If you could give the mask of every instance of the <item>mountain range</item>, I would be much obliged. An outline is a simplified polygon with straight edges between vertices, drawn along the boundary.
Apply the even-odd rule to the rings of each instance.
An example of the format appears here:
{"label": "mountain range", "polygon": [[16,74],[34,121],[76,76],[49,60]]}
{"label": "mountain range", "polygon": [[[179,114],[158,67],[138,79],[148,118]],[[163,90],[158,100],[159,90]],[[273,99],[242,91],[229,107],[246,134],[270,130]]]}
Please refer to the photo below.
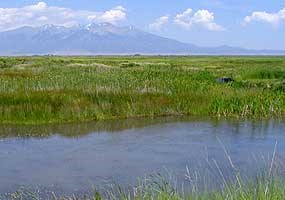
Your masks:
{"label": "mountain range", "polygon": [[249,54],[264,55],[268,54],[272,55],[276,55],[280,54],[285,55],[285,51],[271,50],[253,50],[235,47],[226,46],[210,47],[202,47],[192,44],[180,42],[176,40],[163,37],[146,32],[138,29],[133,26],[118,26],[108,23],[95,24],[81,25],[72,27],[68,27],[52,25],[46,25],[38,27],[29,27],[27,26],[8,31],[0,32],[0,55],[42,55],[46,54],[67,55],[73,55],[124,54],[177,54],[194,55],[198,54],[229,55],[251,55]]}

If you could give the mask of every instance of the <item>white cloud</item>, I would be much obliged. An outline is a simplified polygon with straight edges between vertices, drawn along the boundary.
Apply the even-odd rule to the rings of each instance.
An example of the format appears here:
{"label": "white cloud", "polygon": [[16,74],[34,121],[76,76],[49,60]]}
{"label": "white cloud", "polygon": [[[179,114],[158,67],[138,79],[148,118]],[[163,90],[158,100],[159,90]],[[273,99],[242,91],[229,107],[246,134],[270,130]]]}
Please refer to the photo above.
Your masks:
{"label": "white cloud", "polygon": [[149,28],[155,30],[161,30],[161,28],[167,24],[168,24],[169,20],[169,16],[165,15],[167,16],[163,16],[155,20],[155,22],[149,25]]}
{"label": "white cloud", "polygon": [[126,19],[126,10],[125,8],[121,6],[118,6],[116,7],[111,10],[105,12],[100,15],[102,16],[98,16],[98,20],[100,21],[113,23],[116,22]]}
{"label": "white cloud", "polygon": [[102,22],[107,22],[115,24],[121,21],[126,20],[127,16],[125,7],[119,6],[115,7],[110,10],[104,12],[100,12],[84,10],[73,10],[68,8],[60,7],[49,6],[44,2],[40,2],[36,4],[18,8],[0,8],[0,31],[7,30],[23,26],[38,26],[46,24],[52,24],[66,26],[71,26],[79,24],[83,24],[95,22],[99,23]]}
{"label": "white cloud", "polygon": [[174,19],[174,23],[187,29],[191,29],[193,26],[197,26],[202,27],[208,30],[213,31],[223,31],[224,29],[222,26],[216,23],[215,22],[214,13],[210,12],[207,10],[198,10],[195,14],[191,8],[188,8],[187,10],[182,13],[176,15],[176,16]]}
{"label": "white cloud", "polygon": [[265,22],[270,24],[274,26],[279,24],[279,23],[283,21],[285,22],[285,8],[275,13],[270,13],[262,11],[257,11],[253,12],[250,16],[245,16],[243,24],[245,25],[255,21],[260,22]]}

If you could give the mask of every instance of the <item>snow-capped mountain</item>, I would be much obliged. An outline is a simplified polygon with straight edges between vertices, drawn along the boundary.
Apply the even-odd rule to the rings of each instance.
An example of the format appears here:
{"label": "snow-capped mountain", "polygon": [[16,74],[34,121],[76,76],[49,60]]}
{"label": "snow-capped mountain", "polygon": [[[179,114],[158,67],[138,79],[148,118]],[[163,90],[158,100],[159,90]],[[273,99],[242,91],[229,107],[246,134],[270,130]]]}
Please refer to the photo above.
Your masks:
{"label": "snow-capped mountain", "polygon": [[68,28],[63,26],[50,25],[46,25],[39,27],[23,27],[13,30],[2,32],[0,32],[0,55],[20,55],[43,54],[66,54],[70,55],[103,54],[133,54],[137,53],[148,54],[285,54],[285,52],[279,51],[262,51],[246,50],[241,48],[237,48],[225,46],[207,48],[185,43],[155,35],[138,29],[133,26],[126,26],[122,27],[107,23],[103,23],[99,24],[95,24],[81,25]]}

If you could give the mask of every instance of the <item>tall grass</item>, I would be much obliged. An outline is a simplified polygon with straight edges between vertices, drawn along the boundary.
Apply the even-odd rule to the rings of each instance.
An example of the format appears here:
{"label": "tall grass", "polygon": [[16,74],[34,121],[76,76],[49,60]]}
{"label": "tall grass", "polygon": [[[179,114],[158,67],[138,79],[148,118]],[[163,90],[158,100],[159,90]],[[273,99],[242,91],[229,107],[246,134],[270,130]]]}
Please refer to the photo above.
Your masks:
{"label": "tall grass", "polygon": [[[96,120],[152,116],[181,115],[187,115],[239,117],[283,117],[285,108],[284,77],[285,57],[279,57],[143,57],[99,57],[16,57],[0,58],[0,123],[7,123],[32,124]],[[225,76],[233,77],[235,82],[228,84],[218,84],[215,79]]]}
{"label": "tall grass", "polygon": [[101,192],[95,190],[93,193],[89,193],[78,195],[68,195],[70,196],[58,195],[53,191],[46,192],[29,190],[25,188],[21,188],[15,192],[2,195],[0,195],[0,200],[104,200],[102,199],[111,200],[227,200],[280,200],[284,199],[285,193],[285,179],[269,177],[258,178],[254,181],[243,183],[229,183],[221,189],[213,190],[206,190],[198,191],[194,188],[187,188],[180,189],[163,177],[159,175],[157,175],[138,183],[137,185],[126,188],[116,184],[109,187],[105,191]]}

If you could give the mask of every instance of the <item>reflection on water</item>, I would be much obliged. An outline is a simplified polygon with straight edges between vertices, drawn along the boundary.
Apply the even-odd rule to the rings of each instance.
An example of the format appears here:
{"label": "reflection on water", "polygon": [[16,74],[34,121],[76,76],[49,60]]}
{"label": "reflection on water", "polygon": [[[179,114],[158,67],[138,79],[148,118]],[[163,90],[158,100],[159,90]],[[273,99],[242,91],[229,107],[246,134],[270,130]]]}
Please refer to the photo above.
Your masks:
{"label": "reflection on water", "polygon": [[93,122],[89,122],[73,124],[64,124],[42,125],[36,125],[38,126],[30,125],[0,125],[0,138],[5,138],[18,137],[22,138],[29,137],[27,138],[34,137],[41,137],[39,138],[49,137],[55,135],[59,135],[63,137],[73,138],[78,137],[83,137],[89,134],[97,132],[106,132],[113,133],[125,130],[130,129],[138,128],[151,125],[160,124],[171,122],[188,121],[188,118],[182,118],[166,117],[164,118],[143,118],[139,119],[117,120],[99,121]]}
{"label": "reflection on water", "polygon": [[163,117],[159,118],[142,118],[136,119],[136,118],[124,120],[113,120],[78,123],[63,124],[41,125],[0,125],[0,139],[17,137],[18,138],[46,138],[51,136],[58,135],[69,138],[78,138],[86,136],[93,133],[98,133],[102,132],[115,133],[126,130],[131,129],[135,129],[153,125],[180,122],[202,122],[204,121],[211,124],[213,129],[212,133],[215,133],[215,129],[216,127],[218,132],[220,128],[226,121],[226,126],[231,126],[231,133],[239,135],[240,133],[240,123],[245,123],[249,126],[246,128],[250,129],[247,134],[251,134],[253,138],[254,136],[262,137],[269,133],[268,129],[283,122],[282,120],[250,121],[238,121],[233,119],[225,121],[214,118],[204,118],[182,117]]}
{"label": "reflection on water", "polygon": [[244,171],[248,175],[256,175],[257,171],[267,164],[270,160],[275,143],[278,141],[276,160],[280,166],[285,166],[285,123],[277,120],[263,121],[247,121],[204,119],[174,118],[157,118],[155,119],[138,119],[58,125],[40,126],[0,126],[0,193],[10,191],[20,186],[56,188],[66,193],[76,190],[82,191],[90,188],[94,185],[103,185],[114,180],[124,184],[133,183],[140,177],[159,171],[165,167],[170,170],[180,175],[183,181],[186,165],[191,172],[198,172],[204,179],[208,171],[209,178],[220,176],[213,168],[213,162],[218,163],[225,176],[230,177],[232,171],[223,147],[224,145],[227,152],[231,157],[235,166]]}

